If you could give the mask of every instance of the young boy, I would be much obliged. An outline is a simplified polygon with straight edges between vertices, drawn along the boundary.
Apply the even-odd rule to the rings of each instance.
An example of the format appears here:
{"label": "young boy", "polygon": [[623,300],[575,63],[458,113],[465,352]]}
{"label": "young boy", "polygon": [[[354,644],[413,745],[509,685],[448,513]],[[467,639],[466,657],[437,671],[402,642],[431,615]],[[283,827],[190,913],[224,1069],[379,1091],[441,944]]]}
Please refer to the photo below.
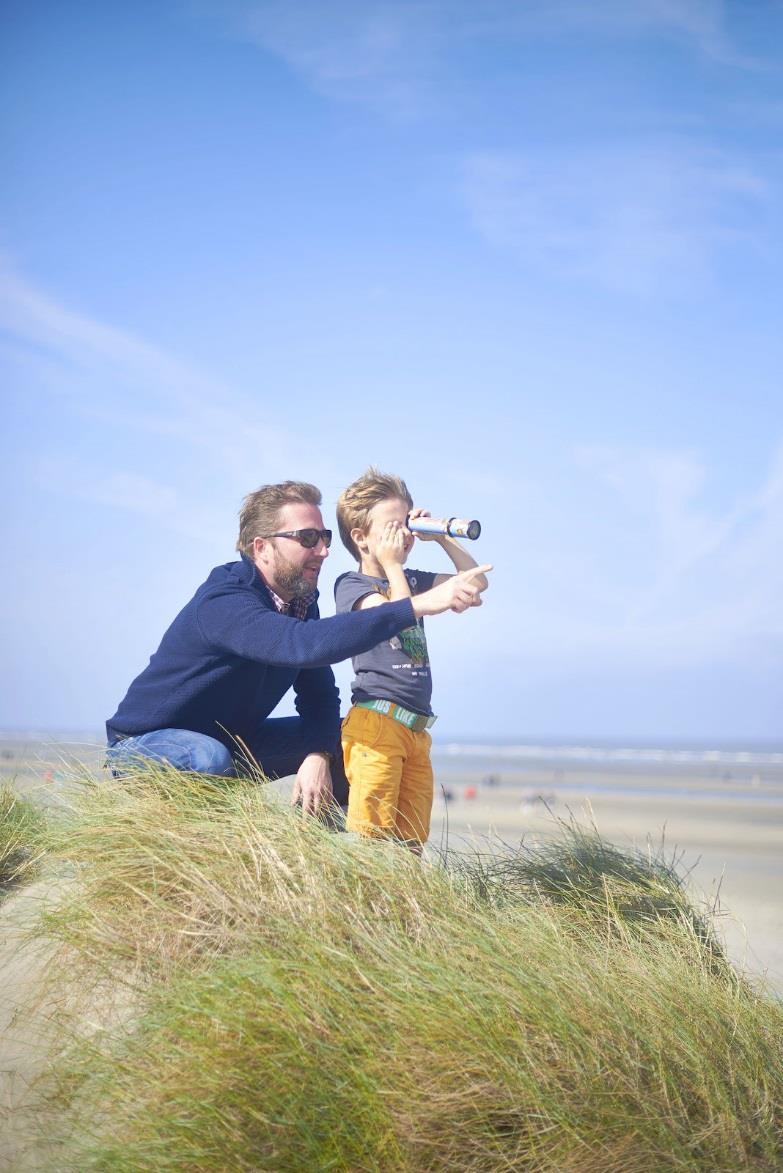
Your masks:
{"label": "young boy", "polygon": [[[342,740],[346,772],[350,784],[347,827],[366,836],[395,838],[419,854],[429,835],[434,780],[430,758],[431,737],[427,731],[436,719],[431,708],[431,675],[422,618],[414,626],[353,659],[352,709],[343,723]],[[359,562],[359,571],[342,574],[334,585],[337,612],[364,609],[444,587],[454,576],[402,569],[415,540],[406,523],[409,517],[429,516],[428,511],[415,507],[404,481],[371,468],[341,494],[336,510],[342,542]],[[469,553],[450,535],[417,535],[421,540],[438,542],[450,557],[457,572],[474,571],[465,577],[482,592],[488,581]]]}

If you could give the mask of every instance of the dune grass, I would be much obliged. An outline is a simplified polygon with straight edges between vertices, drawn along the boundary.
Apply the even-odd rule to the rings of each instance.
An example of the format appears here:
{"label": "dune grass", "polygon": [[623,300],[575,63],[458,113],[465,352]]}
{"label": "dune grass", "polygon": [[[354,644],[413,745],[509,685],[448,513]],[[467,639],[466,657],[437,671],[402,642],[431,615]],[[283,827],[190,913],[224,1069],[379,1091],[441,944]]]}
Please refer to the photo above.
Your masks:
{"label": "dune grass", "polygon": [[711,914],[697,911],[675,856],[666,856],[663,842],[656,846],[649,842],[646,849],[620,848],[602,838],[596,827],[552,817],[558,834],[530,848],[523,842],[513,850],[485,852],[477,850],[452,860],[453,870],[464,872],[482,898],[499,908],[515,902],[546,903],[575,908],[610,931],[634,932],[647,936],[677,923],[686,937],[695,933],[714,971],[730,979],[735,976],[714,929]]}
{"label": "dune grass", "polygon": [[421,865],[403,849],[353,840],[296,817],[251,783],[196,779],[159,768],[119,784],[86,782],[72,810],[49,828],[49,860],[75,872],[70,896],[47,914],[46,932],[61,940],[68,971],[85,991],[91,974],[133,993],[133,1013],[59,1056],[57,1092],[66,1126],[57,1168],[124,1170],[487,1170],[610,1171],[778,1169],[783,1161],[783,1012],[781,1004],[737,975],[723,958],[707,920],[693,909],[673,867],[607,846],[595,832],[573,829],[541,852],[517,851],[494,861],[477,856],[449,867]]}
{"label": "dune grass", "polygon": [[44,826],[44,816],[38,807],[30,801],[21,797],[8,787],[0,787],[0,898],[24,877],[30,878],[35,873],[39,857]]}

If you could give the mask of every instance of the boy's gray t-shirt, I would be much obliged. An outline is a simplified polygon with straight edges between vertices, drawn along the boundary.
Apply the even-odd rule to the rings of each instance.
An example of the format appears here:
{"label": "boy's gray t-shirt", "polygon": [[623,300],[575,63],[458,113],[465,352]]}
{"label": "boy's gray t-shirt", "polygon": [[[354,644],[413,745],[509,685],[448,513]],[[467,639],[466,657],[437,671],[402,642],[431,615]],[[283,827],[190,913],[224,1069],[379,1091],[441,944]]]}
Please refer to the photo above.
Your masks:
{"label": "boy's gray t-shirt", "polygon": [[[432,686],[426,640],[423,622],[420,618],[416,624],[392,638],[353,658],[352,662],[356,677],[352,683],[352,698],[354,702],[375,699],[387,699],[422,714],[431,715],[431,700]],[[349,612],[359,600],[368,594],[376,592],[387,598],[389,587],[388,580],[365,575],[357,571],[342,574],[335,583],[335,599],[337,612]],[[431,588],[436,577],[435,572],[404,570],[412,595],[423,593]]]}

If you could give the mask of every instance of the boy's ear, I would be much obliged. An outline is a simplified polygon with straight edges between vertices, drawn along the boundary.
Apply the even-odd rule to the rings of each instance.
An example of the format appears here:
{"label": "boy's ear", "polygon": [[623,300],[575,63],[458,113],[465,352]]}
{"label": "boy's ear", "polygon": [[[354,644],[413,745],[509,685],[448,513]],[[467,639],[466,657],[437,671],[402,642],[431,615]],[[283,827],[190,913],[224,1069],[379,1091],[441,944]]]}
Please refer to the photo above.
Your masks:
{"label": "boy's ear", "polygon": [[351,539],[359,550],[363,553],[368,553],[367,536],[363,530],[357,527],[350,530],[350,535]]}

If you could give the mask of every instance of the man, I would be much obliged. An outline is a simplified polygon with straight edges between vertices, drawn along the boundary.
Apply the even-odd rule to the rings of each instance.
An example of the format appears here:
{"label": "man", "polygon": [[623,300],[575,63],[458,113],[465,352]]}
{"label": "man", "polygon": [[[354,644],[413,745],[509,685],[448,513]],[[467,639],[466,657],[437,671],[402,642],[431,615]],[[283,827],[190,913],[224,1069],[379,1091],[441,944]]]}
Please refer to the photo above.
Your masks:
{"label": "man", "polygon": [[[215,568],[166,631],[160,645],[107,724],[108,762],[118,774],[141,759],[165,761],[180,769],[217,775],[233,775],[250,756],[270,778],[296,774],[292,798],[311,814],[333,798],[345,802],[346,785],[339,746],[339,696],[330,665],[368,650],[411,626],[418,617],[481,605],[480,590],[475,578],[489,566],[456,575],[421,596],[321,620],[317,605],[317,581],[331,542],[331,532],[323,527],[320,490],[308,483],[289,481],[265,486],[245,497],[240,514],[239,560]],[[270,718],[272,712],[292,687],[298,717]]]}

